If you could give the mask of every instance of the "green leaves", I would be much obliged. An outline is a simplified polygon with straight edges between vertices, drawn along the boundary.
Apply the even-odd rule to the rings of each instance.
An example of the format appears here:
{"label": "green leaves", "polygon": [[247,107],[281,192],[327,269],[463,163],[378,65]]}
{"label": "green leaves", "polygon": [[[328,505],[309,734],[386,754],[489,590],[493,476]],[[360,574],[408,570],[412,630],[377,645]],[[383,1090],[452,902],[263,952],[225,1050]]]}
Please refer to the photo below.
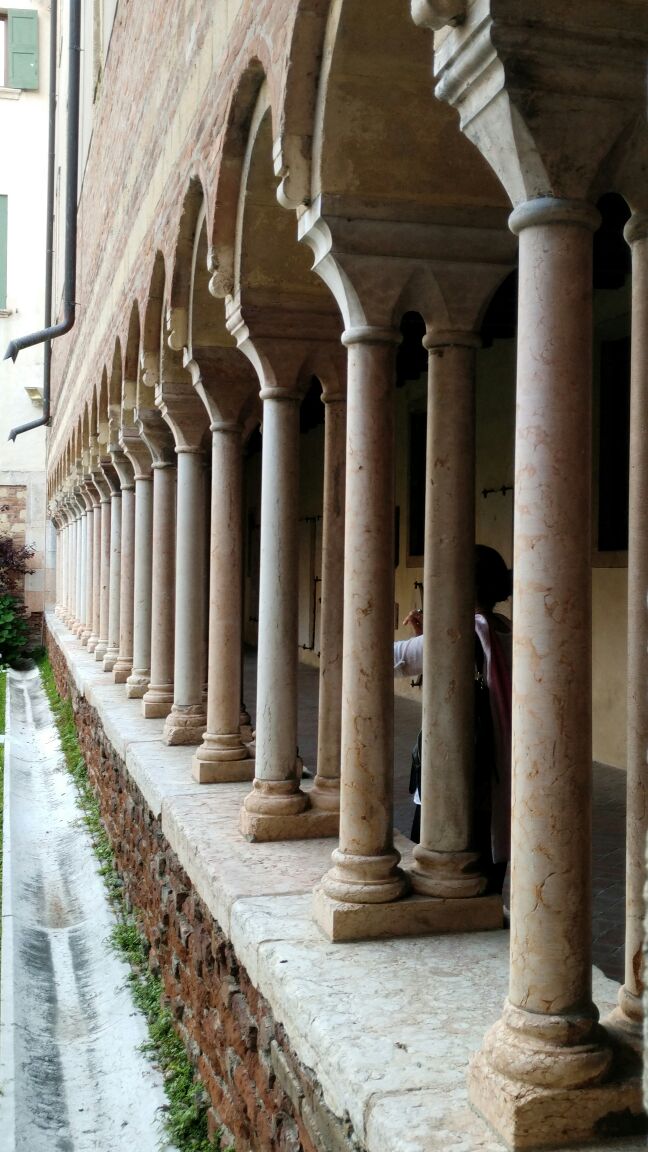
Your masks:
{"label": "green leaves", "polygon": [[0,598],[0,666],[10,664],[24,653],[28,640],[28,627],[25,607],[16,595],[9,593],[1,593]]}

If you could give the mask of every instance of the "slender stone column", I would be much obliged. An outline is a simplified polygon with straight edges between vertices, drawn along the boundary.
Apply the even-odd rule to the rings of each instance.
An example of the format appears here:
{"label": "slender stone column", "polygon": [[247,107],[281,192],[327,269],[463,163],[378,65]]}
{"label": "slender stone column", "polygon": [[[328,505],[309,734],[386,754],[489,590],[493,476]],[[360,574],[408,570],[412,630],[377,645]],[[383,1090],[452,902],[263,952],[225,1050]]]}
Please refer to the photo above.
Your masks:
{"label": "slender stone column", "polygon": [[94,481],[100,496],[100,546],[98,592],[99,638],[94,650],[96,661],[103,661],[107,649],[108,639],[108,622],[111,546],[110,542],[111,520],[111,487],[102,469],[94,473]]}
{"label": "slender stone column", "polygon": [[171,709],[174,697],[174,615],[175,583],[176,469],[175,459],[167,460],[160,458],[153,462],[153,539],[151,662],[150,683],[142,701],[143,715],[147,717],[166,717]]}
{"label": "slender stone column", "polygon": [[122,541],[122,490],[117,483],[111,490],[110,518],[110,557],[109,580],[108,631],[107,647],[103,662],[103,670],[109,672],[113,671],[119,655],[121,565]]}
{"label": "slender stone column", "polygon": [[474,766],[473,712],[474,704],[474,659],[475,433],[475,350],[481,341],[471,332],[430,330],[424,342],[429,351],[428,382],[424,581],[426,596],[424,638],[422,743],[421,840],[415,851],[412,881],[415,891],[443,898],[476,896],[486,888],[486,878],[478,872],[478,853],[471,850]]}
{"label": "slender stone column", "polygon": [[291,817],[307,809],[308,799],[300,789],[297,767],[297,623],[298,575],[297,552],[299,458],[299,410],[301,399],[299,392],[281,388],[265,388],[260,393],[263,404],[259,618],[257,686],[256,764],[253,790],[245,799],[241,825],[245,835],[252,830],[245,817]]}
{"label": "slender stone column", "polygon": [[93,488],[97,495],[93,503],[92,520],[92,566],[91,589],[91,612],[92,632],[88,639],[88,653],[94,653],[100,638],[101,571],[102,537],[102,522],[101,493],[96,484],[93,476]]}
{"label": "slender stone column", "polygon": [[61,512],[60,525],[57,538],[57,614],[63,622],[66,609],[68,570],[66,563],[66,554],[67,550],[69,521],[67,507],[61,506]]}
{"label": "slender stone column", "polygon": [[75,619],[78,560],[78,520],[79,514],[76,504],[72,504],[70,510],[71,519],[70,526],[69,571],[68,600],[65,621],[66,625],[71,632],[73,628]]}
{"label": "slender stone column", "polygon": [[[470,1070],[471,1100],[511,1141],[532,1116],[537,1094],[585,1089],[604,1079],[611,1059],[592,999],[591,919],[591,436],[592,234],[600,215],[584,202],[545,198],[527,202],[513,212],[510,224],[519,237],[519,305],[514,564],[513,760],[511,919],[511,959],[509,992],[502,1019],[489,1032]],[[585,1131],[588,1109],[602,1106],[599,1098],[579,1095],[555,1100],[551,1113],[578,1110]]]}
{"label": "slender stone column", "polygon": [[242,577],[242,430],[238,422],[214,421],[211,426],[212,437],[211,508],[210,557],[207,729],[192,762],[192,775],[201,783],[250,779],[254,776],[254,765],[241,738],[240,720]]}
{"label": "slender stone column", "polygon": [[203,601],[205,508],[203,496],[203,462],[200,446],[177,443],[177,496],[176,529],[174,696],[173,705],[165,721],[164,738],[168,744],[198,744],[205,730],[206,717],[203,699]]}
{"label": "slender stone column", "polygon": [[130,462],[122,451],[112,451],[111,455],[120,480],[121,490],[121,548],[119,609],[119,653],[113,668],[113,676],[115,683],[125,683],[132,669],[133,661],[134,574],[135,544],[135,494],[133,468]]}
{"label": "slender stone column", "polygon": [[333,866],[323,878],[320,891],[331,900],[367,904],[398,900],[408,889],[407,879],[398,866],[400,857],[393,845],[393,510],[393,491],[395,347],[401,336],[392,329],[365,327],[346,330],[342,340],[348,347],[348,377],[343,660],[341,762],[340,845],[333,853]]}
{"label": "slender stone column", "polygon": [[324,382],[322,396],[325,407],[325,436],[324,463],[320,648],[317,771],[310,797],[312,807],[334,812],[339,812],[340,796],[343,607],[344,603],[344,526],[346,423],[346,389],[331,391]]}
{"label": "slender stone column", "polygon": [[85,604],[87,548],[87,529],[88,509],[82,496],[80,496],[82,511],[79,521],[78,538],[77,584],[76,591],[76,605],[74,634],[80,639],[84,630]]}
{"label": "slender stone column", "polygon": [[84,586],[82,592],[82,622],[83,626],[80,636],[81,644],[86,647],[92,633],[94,538],[94,514],[95,500],[98,505],[98,497],[93,486],[86,482],[84,489],[87,508],[85,520],[84,575]]}
{"label": "slender stone column", "polygon": [[150,679],[151,642],[152,540],[153,507],[152,494],[152,477],[150,459],[142,453],[134,454],[130,444],[128,450],[133,460],[135,473],[134,605],[133,628],[133,668],[126,682],[126,693],[128,698],[142,698],[147,690]]}
{"label": "slender stone column", "polygon": [[627,802],[625,972],[619,996],[619,1010],[612,1018],[642,1041],[642,996],[645,980],[643,955],[645,858],[648,830],[648,626],[647,600],[648,582],[648,522],[646,511],[648,496],[648,215],[633,215],[626,228],[625,237],[632,249],[632,319],[628,576],[628,684],[627,707]]}
{"label": "slender stone column", "polygon": [[62,566],[62,555],[64,547],[65,533],[65,524],[62,519],[57,523],[52,519],[52,524],[55,530],[55,605],[54,612],[60,618],[62,610],[62,601],[64,593],[64,578]]}

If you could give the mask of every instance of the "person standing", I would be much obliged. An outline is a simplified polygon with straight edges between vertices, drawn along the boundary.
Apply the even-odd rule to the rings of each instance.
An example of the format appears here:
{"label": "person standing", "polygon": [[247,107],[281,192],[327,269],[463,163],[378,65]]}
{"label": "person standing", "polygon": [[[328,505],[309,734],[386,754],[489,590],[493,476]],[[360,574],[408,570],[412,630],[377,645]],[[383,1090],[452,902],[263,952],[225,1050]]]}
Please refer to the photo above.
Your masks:
{"label": "person standing", "polygon": [[[474,849],[480,851],[489,882],[488,891],[501,893],[510,854],[511,757],[511,694],[512,634],[510,620],[495,611],[495,606],[509,598],[512,588],[512,573],[497,550],[478,544],[475,549],[475,771],[473,827]],[[423,611],[414,610],[405,617],[402,625],[411,627],[414,634],[410,639],[394,642],[394,673],[400,676],[418,676],[423,672]],[[414,748],[410,789],[414,796],[415,811],[410,838],[417,843],[420,838],[420,769],[421,733]]]}

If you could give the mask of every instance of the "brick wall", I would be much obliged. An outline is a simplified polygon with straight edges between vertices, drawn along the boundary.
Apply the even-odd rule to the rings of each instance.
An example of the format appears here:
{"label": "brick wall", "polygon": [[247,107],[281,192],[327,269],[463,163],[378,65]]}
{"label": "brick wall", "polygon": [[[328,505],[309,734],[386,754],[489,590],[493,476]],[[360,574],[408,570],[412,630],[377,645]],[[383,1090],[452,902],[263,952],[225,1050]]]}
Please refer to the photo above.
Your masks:
{"label": "brick wall", "polygon": [[[190,177],[199,175],[212,208],[230,105],[242,74],[252,61],[267,75],[273,101],[277,108],[287,69],[287,50],[298,4],[297,0],[246,0],[226,6],[225,0],[188,0],[178,5],[159,0],[138,0],[138,4],[118,5],[104,73],[93,112],[92,141],[83,179],[78,218],[77,322],[72,332],[54,343],[52,354],[52,396],[54,410],[50,462],[53,466],[92,391],[99,383],[104,363],[111,370],[116,335],[125,345],[132,302],[138,300],[143,318],[157,250],[164,254],[167,276],[172,272],[179,222]],[[235,11],[234,21],[228,29],[225,8]]]}
{"label": "brick wall", "polygon": [[238,1152],[359,1152],[348,1120],[342,1122],[327,1109],[315,1074],[299,1062],[282,1027],[237,960],[233,947],[198,895],[163,835],[159,819],[154,815],[105,736],[96,712],[71,684],[65,659],[50,636],[49,653],[60,694],[72,698],[80,741],[128,899],[141,915],[141,922],[151,946],[150,965],[161,974],[179,1032],[211,1100],[209,1119],[212,1132],[224,1123]]}
{"label": "brick wall", "polygon": [[27,488],[25,484],[10,484],[2,483],[0,487],[0,532],[4,535],[11,535],[18,546],[22,546],[25,542],[27,511]]}

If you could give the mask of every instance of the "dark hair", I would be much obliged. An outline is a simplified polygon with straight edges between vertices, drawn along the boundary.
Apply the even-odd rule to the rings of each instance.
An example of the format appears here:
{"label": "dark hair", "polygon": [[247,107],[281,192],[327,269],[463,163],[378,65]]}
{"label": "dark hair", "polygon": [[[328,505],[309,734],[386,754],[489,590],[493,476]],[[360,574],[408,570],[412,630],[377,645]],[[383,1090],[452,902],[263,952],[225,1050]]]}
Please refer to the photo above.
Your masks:
{"label": "dark hair", "polygon": [[493,548],[483,545],[475,545],[475,594],[477,602],[487,610],[492,608],[497,603],[506,600],[512,593],[512,570],[508,569],[502,556]]}

